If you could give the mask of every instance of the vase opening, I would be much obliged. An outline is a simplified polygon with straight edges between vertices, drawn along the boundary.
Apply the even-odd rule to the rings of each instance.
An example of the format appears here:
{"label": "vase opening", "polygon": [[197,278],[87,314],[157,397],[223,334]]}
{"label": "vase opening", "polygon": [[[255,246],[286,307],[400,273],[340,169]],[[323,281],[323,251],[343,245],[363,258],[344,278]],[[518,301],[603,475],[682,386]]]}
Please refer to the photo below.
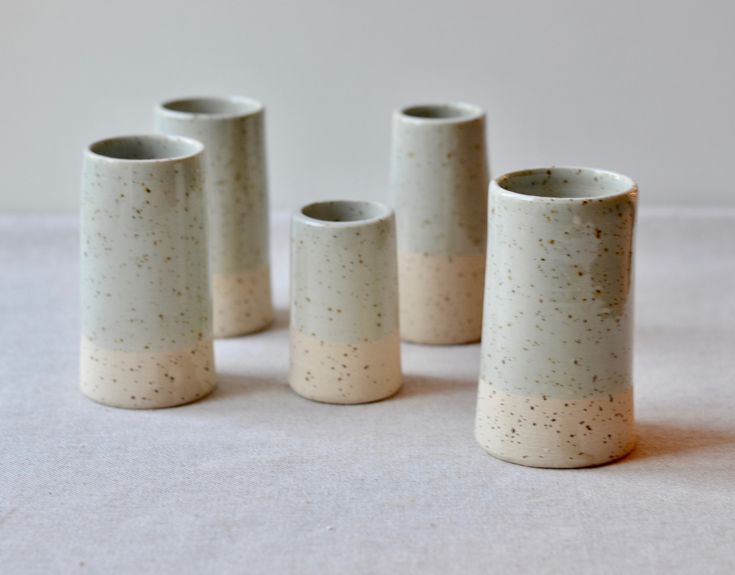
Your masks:
{"label": "vase opening", "polygon": [[162,104],[161,108],[168,111],[194,115],[226,116],[228,117],[249,115],[262,110],[263,106],[257,101],[245,98],[237,97],[198,97],[196,98],[188,98],[169,101]]}
{"label": "vase opening", "polygon": [[378,219],[388,216],[390,212],[389,208],[376,202],[360,201],[345,201],[331,201],[319,202],[307,205],[301,211],[302,214],[312,219],[324,222],[350,222],[355,223]]}
{"label": "vase opening", "polygon": [[195,140],[181,137],[160,135],[140,135],[138,136],[126,136],[110,138],[93,143],[89,148],[90,152],[98,156],[119,160],[134,160],[138,161],[182,159],[193,156],[203,150],[203,145]]}
{"label": "vase opening", "polygon": [[584,168],[553,167],[526,170],[509,173],[499,178],[496,182],[500,188],[513,193],[526,196],[565,199],[577,199],[600,198],[615,196],[637,190],[634,181],[626,176],[603,170]]}
{"label": "vase opening", "polygon": [[482,110],[478,107],[470,104],[460,103],[448,103],[444,104],[435,104],[415,105],[404,108],[401,112],[402,115],[410,118],[429,120],[468,120],[482,116]]}

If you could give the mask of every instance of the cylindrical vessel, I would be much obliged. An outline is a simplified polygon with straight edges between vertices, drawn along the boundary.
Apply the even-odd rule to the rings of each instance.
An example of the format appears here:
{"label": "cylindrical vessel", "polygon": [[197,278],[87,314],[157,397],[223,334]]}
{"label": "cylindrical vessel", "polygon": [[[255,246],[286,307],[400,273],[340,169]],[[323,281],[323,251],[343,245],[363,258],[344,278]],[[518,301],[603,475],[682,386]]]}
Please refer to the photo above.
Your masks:
{"label": "cylindrical vessel", "polygon": [[205,204],[201,173],[203,145],[187,138],[154,135],[112,138],[94,143],[85,151],[81,200],[81,283],[82,323],[80,377],[82,391],[95,401],[112,406],[130,408],[160,408],[191,402],[208,394],[215,384],[211,327],[211,302],[207,269],[207,240]]}
{"label": "cylindrical vessel", "polygon": [[268,201],[266,159],[264,136],[264,106],[258,101],[241,97],[207,97],[174,100],[158,105],[155,114],[156,130],[161,133],[185,136],[198,140],[205,145],[205,186],[208,208],[211,283],[213,304],[213,328],[215,337],[226,337],[246,334],[266,328],[273,320],[270,279],[268,233]]}
{"label": "cylindrical vessel", "polygon": [[487,186],[489,176],[485,138],[485,113],[473,104],[412,105],[394,113],[393,124],[393,146],[391,162],[391,192],[397,220],[401,335],[407,341],[431,344],[457,344],[478,341],[481,335],[483,288],[485,261]]}
{"label": "cylindrical vessel", "polygon": [[633,253],[637,187],[631,179],[611,172],[582,168],[549,168],[515,172],[502,176],[490,184],[489,235],[481,366],[475,435],[482,447],[495,457],[524,465],[555,468],[592,466],[609,462],[628,454],[635,445],[632,379]]}
{"label": "cylindrical vessel", "polygon": [[291,268],[290,385],[299,394],[309,399],[330,403],[353,404],[379,400],[397,393],[402,383],[401,370],[394,215],[390,209],[380,203],[353,201],[332,201],[309,204],[293,216],[291,234]]}

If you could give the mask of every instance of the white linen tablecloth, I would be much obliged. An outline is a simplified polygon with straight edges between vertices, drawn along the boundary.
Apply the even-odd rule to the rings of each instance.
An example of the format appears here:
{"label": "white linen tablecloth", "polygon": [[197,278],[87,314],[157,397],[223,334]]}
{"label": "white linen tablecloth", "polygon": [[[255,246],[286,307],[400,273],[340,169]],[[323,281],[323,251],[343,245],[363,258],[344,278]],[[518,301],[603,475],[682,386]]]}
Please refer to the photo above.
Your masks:
{"label": "white linen tablecloth", "polygon": [[313,403],[297,396],[287,387],[288,219],[284,213],[274,217],[272,253],[278,319],[272,328],[257,335],[216,342],[219,388],[208,399],[183,407],[154,411],[127,411],[96,405],[78,392],[78,232],[75,218],[0,216],[0,573],[320,573],[735,573],[735,211],[731,210],[643,209],[638,228],[637,276],[636,387],[639,448],[627,459],[609,466],[583,470],[536,470],[498,461],[483,452],[472,438],[479,345],[444,347],[403,344],[405,387],[395,398],[369,405],[336,406]]}

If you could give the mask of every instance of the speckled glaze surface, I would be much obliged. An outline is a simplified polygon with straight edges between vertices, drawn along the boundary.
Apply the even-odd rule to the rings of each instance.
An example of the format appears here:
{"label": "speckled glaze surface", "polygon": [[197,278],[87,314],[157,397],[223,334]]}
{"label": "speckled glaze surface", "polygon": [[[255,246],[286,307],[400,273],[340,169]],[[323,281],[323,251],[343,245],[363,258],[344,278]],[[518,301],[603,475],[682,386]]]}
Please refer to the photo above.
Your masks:
{"label": "speckled glaze surface", "polygon": [[264,107],[257,101],[241,97],[205,97],[181,99],[166,102],[157,107],[155,114],[157,132],[193,138],[205,144],[205,184],[208,208],[211,282],[213,302],[214,337],[237,336],[261,330],[273,321],[270,279],[268,235],[268,201],[266,159],[264,137]]}
{"label": "speckled glaze surface", "polygon": [[81,278],[82,324],[80,364],[80,382],[82,391],[95,401],[116,407],[133,408],[160,408],[191,402],[208,394],[215,386],[211,324],[211,302],[207,270],[206,215],[201,171],[203,146],[198,142],[185,138],[152,135],[114,138],[94,143],[85,151],[81,200]]}
{"label": "speckled glaze surface", "polygon": [[291,266],[290,386],[299,394],[309,399],[331,403],[349,404],[376,401],[396,394],[402,383],[401,373],[395,226],[393,212],[384,205],[371,202],[333,201],[310,204],[295,214],[292,221]]}
{"label": "speckled glaze surface", "polygon": [[638,190],[633,180],[601,169],[553,168],[516,172],[502,176],[490,184],[488,260],[481,362],[475,437],[490,454],[505,460],[529,466],[561,468],[599,465],[620,458],[632,450],[635,443],[632,382],[633,262],[634,228]]}
{"label": "speckled glaze surface", "polygon": [[478,106],[458,103],[412,106],[396,111],[393,120],[393,145],[391,161],[391,193],[397,219],[401,335],[404,340],[430,344],[456,344],[478,341],[481,333],[486,234],[487,187],[489,175],[487,159],[484,112]]}

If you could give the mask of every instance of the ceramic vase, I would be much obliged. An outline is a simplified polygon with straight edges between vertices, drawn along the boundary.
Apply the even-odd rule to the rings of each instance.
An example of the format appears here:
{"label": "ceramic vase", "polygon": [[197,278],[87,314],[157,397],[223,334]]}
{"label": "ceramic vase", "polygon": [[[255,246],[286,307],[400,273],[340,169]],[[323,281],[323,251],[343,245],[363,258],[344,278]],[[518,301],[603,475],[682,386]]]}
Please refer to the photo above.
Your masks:
{"label": "ceramic vase", "polygon": [[198,142],[184,138],[151,135],[114,138],[95,142],[85,151],[81,200],[81,278],[82,324],[80,375],[82,391],[95,401],[112,406],[128,408],[160,408],[191,402],[208,394],[215,385],[211,328],[211,304],[207,268],[206,214],[201,172],[203,146]]}
{"label": "ceramic vase", "polygon": [[488,260],[481,362],[475,436],[483,448],[496,457],[523,465],[558,468],[592,466],[616,460],[631,451],[635,445],[632,383],[633,257],[637,188],[631,178],[596,169],[554,168],[512,172],[490,183]]}
{"label": "ceramic vase", "polygon": [[213,303],[213,327],[215,337],[237,336],[260,330],[268,326],[273,320],[270,279],[268,233],[268,202],[266,160],[264,137],[264,106],[257,101],[241,97],[210,97],[174,100],[161,104],[155,111],[156,130],[161,133],[185,136],[201,141],[205,146],[205,185],[208,208],[211,282]]}
{"label": "ceramic vase", "polygon": [[393,145],[391,163],[391,192],[397,220],[401,333],[404,340],[429,344],[457,344],[479,341],[481,333],[486,234],[486,217],[488,174],[484,112],[479,107],[468,104],[413,105],[395,112],[393,122]]}
{"label": "ceramic vase", "polygon": [[390,209],[379,203],[352,201],[335,201],[310,204],[293,215],[291,235],[291,272],[290,385],[299,395],[320,402],[348,404],[376,401],[390,396],[398,391],[402,383],[401,370],[394,215]]}

